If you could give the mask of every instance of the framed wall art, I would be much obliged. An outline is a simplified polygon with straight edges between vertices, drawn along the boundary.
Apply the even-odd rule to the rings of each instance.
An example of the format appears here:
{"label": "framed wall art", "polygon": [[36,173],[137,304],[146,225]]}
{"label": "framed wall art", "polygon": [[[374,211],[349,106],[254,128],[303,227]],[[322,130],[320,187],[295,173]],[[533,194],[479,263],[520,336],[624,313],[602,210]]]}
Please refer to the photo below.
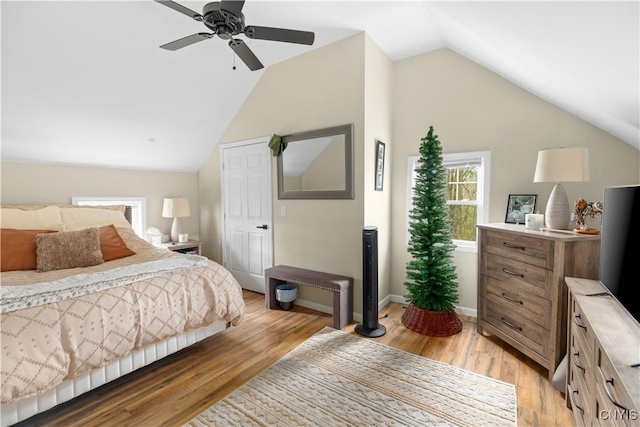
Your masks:
{"label": "framed wall art", "polygon": [[505,221],[506,223],[521,224],[525,224],[525,215],[535,213],[537,194],[509,194],[508,199]]}
{"label": "framed wall art", "polygon": [[385,150],[385,143],[381,142],[382,141],[377,141],[376,152],[376,163],[375,186],[375,191],[383,191],[384,172]]}

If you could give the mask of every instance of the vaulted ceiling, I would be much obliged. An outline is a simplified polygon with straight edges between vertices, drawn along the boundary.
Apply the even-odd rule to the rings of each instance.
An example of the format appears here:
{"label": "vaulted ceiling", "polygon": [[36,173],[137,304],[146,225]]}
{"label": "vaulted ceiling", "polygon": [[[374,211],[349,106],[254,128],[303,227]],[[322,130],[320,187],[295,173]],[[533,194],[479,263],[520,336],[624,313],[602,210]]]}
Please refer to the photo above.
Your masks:
{"label": "vaulted ceiling", "polygon": [[[214,38],[174,51],[160,50],[159,45],[208,29],[201,24],[154,1],[1,1],[2,160],[106,166],[194,172],[198,170],[264,71],[249,71],[222,39]],[[240,36],[266,67],[365,30],[393,61],[446,47],[474,61],[540,97],[605,130],[635,147],[640,149],[640,3],[612,1],[488,1],[273,1],[247,0],[243,9],[247,24],[313,31],[316,36],[313,46],[250,39]],[[183,5],[200,13],[206,1],[179,1]]]}

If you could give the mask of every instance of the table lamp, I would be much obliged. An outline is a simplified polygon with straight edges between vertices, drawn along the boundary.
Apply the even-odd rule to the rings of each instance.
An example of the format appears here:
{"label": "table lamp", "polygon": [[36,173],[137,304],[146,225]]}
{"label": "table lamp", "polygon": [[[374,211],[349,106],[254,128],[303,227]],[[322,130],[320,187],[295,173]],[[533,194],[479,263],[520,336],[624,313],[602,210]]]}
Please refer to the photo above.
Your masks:
{"label": "table lamp", "polygon": [[182,227],[179,221],[179,218],[186,217],[190,215],[189,203],[187,198],[164,198],[162,217],[174,218],[170,234],[172,242],[179,242],[179,235],[182,234]]}
{"label": "table lamp", "polygon": [[584,182],[590,180],[589,157],[588,148],[578,147],[565,147],[538,151],[534,182],[556,182],[547,203],[545,213],[545,224],[547,228],[565,230],[568,226],[570,219],[570,207],[566,193],[561,182]]}

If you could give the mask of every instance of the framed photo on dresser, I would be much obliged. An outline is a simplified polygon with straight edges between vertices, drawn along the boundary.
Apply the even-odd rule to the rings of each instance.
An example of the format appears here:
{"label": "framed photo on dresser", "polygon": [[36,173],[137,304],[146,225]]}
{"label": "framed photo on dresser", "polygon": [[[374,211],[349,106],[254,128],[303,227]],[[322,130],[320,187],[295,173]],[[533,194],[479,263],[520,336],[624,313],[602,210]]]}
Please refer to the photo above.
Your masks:
{"label": "framed photo on dresser", "polygon": [[506,223],[519,224],[525,224],[525,215],[535,213],[537,194],[509,194],[508,199],[505,220]]}

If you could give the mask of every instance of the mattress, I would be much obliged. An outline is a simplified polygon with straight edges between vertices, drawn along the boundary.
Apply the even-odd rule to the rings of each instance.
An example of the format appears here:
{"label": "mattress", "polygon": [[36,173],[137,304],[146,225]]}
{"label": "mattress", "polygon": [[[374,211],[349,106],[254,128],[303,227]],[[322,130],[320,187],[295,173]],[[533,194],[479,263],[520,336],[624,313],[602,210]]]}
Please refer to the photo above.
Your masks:
{"label": "mattress", "polygon": [[0,426],[4,427],[12,425],[41,413],[110,382],[192,345],[228,328],[230,324],[223,321],[216,321],[211,325],[168,338],[139,350],[134,351],[102,367],[73,379],[66,380],[44,393],[0,405]]}

